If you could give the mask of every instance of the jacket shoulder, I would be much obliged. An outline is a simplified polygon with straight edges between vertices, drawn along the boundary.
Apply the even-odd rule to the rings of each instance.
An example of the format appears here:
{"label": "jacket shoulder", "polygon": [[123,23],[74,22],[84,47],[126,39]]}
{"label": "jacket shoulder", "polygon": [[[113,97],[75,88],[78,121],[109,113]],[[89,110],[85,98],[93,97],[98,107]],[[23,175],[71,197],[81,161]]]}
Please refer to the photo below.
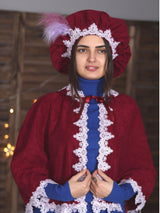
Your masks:
{"label": "jacket shoulder", "polygon": [[44,103],[45,105],[48,104],[52,104],[52,103],[56,104],[56,102],[61,102],[64,98],[66,95],[66,88],[65,88],[61,89],[61,90],[49,93],[46,94],[38,98],[36,103],[41,105],[42,104]]}
{"label": "jacket shoulder", "polygon": [[121,94],[119,93],[118,95],[113,98],[113,100],[115,104],[125,108],[128,107],[137,107],[137,104],[135,100],[130,96],[125,94]]}
{"label": "jacket shoulder", "polygon": [[137,113],[140,114],[140,111],[138,105],[134,99],[130,96],[125,94],[118,94],[117,96],[112,98],[111,103],[112,104],[110,104],[113,109],[119,116],[119,117],[124,118],[128,117],[129,120],[129,117],[132,117],[136,115]]}

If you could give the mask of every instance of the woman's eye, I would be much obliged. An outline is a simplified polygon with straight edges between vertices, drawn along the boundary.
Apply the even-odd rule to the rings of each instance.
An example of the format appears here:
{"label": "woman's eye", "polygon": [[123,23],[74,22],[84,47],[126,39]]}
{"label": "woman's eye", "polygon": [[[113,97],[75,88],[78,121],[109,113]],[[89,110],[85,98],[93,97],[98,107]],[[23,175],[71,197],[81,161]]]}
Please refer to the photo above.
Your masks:
{"label": "woman's eye", "polygon": [[102,49],[98,50],[98,53],[102,54],[106,54],[106,49]]}
{"label": "woman's eye", "polygon": [[76,50],[80,53],[84,53],[88,50],[84,49],[78,49]]}

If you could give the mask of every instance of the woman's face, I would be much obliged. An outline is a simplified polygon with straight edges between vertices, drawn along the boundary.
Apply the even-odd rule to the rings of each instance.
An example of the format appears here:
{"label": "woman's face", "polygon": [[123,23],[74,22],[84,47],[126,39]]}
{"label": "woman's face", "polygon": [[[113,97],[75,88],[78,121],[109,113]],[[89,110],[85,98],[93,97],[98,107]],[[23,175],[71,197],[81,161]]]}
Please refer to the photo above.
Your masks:
{"label": "woman's face", "polygon": [[92,80],[99,79],[103,77],[106,71],[105,65],[107,61],[107,56],[106,47],[104,42],[102,38],[95,35],[87,35],[89,36],[82,37],[78,43],[77,45],[76,54],[76,69],[78,74],[82,77],[86,79],[90,79]]}

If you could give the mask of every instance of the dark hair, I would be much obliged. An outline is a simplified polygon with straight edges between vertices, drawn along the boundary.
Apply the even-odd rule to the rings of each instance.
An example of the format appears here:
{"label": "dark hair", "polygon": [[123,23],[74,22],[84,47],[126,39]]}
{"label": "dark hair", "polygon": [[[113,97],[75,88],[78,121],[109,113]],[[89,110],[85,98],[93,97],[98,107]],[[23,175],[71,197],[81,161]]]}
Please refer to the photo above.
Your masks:
{"label": "dark hair", "polygon": [[[103,38],[106,48],[107,52],[107,56],[105,66],[106,71],[105,74],[104,79],[105,77],[104,87],[103,89],[105,100],[108,104],[108,102],[110,98],[110,94],[109,92],[111,88],[111,84],[113,76],[113,67],[112,52],[109,44],[107,40]],[[75,43],[72,49],[71,57],[70,61],[69,72],[69,79],[71,86],[71,92],[73,101],[75,101],[75,97],[77,97],[81,102],[81,99],[78,93],[79,84],[78,81],[78,75],[76,69],[76,60],[75,60],[77,45],[78,43],[81,38],[79,38]]]}

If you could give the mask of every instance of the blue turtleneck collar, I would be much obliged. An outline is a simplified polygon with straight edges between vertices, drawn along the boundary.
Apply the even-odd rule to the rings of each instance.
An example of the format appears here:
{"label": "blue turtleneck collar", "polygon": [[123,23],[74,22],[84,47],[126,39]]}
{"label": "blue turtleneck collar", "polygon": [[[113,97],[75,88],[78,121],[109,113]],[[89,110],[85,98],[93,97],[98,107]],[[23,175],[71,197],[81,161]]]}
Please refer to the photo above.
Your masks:
{"label": "blue turtleneck collar", "polygon": [[78,75],[79,85],[79,89],[82,90],[85,96],[93,95],[94,96],[102,96],[103,94],[103,93],[104,77],[100,78],[102,79],[91,80],[85,79],[79,76]]}

